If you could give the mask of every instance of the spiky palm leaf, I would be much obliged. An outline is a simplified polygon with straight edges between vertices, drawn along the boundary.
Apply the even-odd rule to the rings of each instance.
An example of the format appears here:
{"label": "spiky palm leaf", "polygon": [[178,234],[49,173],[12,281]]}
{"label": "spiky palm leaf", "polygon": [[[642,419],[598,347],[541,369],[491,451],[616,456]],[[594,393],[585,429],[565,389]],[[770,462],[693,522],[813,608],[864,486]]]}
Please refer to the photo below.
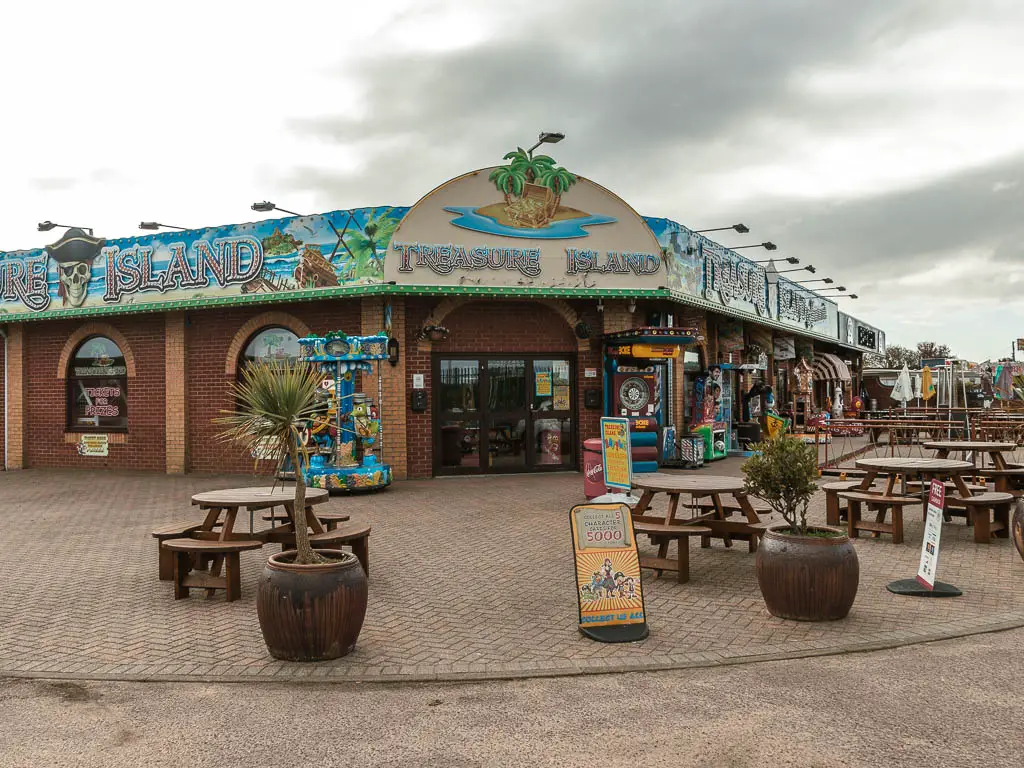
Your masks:
{"label": "spiky palm leaf", "polygon": [[550,189],[559,196],[565,193],[569,187],[576,183],[577,177],[564,168],[549,168],[537,177],[537,183]]}
{"label": "spiky palm leaf", "polygon": [[[284,456],[289,456],[295,469],[295,497],[294,514],[299,521],[305,520],[305,484],[303,470],[307,456],[300,439],[300,432],[317,410],[317,393],[321,378],[318,369],[303,361],[291,364],[281,361],[259,361],[244,368],[240,379],[231,386],[231,394],[236,404],[234,409],[224,411],[214,422],[225,426],[218,438],[241,445],[249,452],[269,450],[279,463]],[[307,527],[300,523],[295,526],[297,556],[295,562],[300,565],[324,561],[311,547]]]}
{"label": "spiky palm leaf", "polygon": [[508,197],[510,195],[521,196],[526,180],[525,171],[512,165],[498,167],[494,169],[489,176],[489,180],[494,183],[497,189]]}

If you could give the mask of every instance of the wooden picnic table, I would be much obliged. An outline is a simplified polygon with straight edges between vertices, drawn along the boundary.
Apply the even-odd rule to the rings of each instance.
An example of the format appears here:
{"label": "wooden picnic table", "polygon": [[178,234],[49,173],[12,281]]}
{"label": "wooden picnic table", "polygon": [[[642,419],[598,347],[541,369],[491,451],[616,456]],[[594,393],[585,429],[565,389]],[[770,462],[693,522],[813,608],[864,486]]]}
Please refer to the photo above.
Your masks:
{"label": "wooden picnic table", "polygon": [[[752,527],[761,521],[745,492],[745,480],[741,477],[720,476],[697,474],[680,475],[657,472],[633,475],[632,487],[643,492],[633,512],[634,518],[644,516],[655,496],[660,492],[669,496],[668,513],[662,521],[666,524],[699,524],[711,528],[713,536],[721,537],[727,546],[731,546],[732,535],[748,539],[751,551],[755,551],[758,537],[763,533],[763,529]],[[679,497],[682,493],[695,500],[709,496],[713,505],[709,511],[691,515],[683,520],[677,520]],[[733,511],[739,511],[745,516],[745,521],[728,520]],[[736,501],[730,503],[721,497],[732,495]],[[702,546],[708,546],[707,535],[702,537]]]}
{"label": "wooden picnic table", "polygon": [[[979,441],[937,441],[924,443],[924,448],[936,450],[936,458],[945,459],[952,453],[979,453],[988,455],[994,468],[1000,470],[1007,469],[1006,459],[1003,454],[1007,452],[1012,453],[1016,447],[1015,443],[1009,442]],[[972,465],[976,463],[972,460]]]}
{"label": "wooden picnic table", "polygon": [[[245,509],[250,515],[250,533],[245,535],[249,538],[265,538],[264,532],[253,532],[253,516],[255,512],[281,506],[288,512],[290,522],[276,529],[278,533],[295,529],[294,487],[277,485],[273,486],[250,487],[214,490],[196,494],[192,498],[192,504],[208,512],[200,528],[193,536],[197,538],[216,539],[227,541],[240,536],[234,533],[234,524],[239,509]],[[327,489],[307,488],[305,494],[305,521],[314,534],[323,533],[324,528],[313,512],[312,506],[326,502],[330,498]],[[222,515],[224,516],[219,534],[212,531]]]}
{"label": "wooden picnic table", "polygon": [[955,485],[958,492],[965,498],[972,495],[962,476],[970,473],[975,469],[971,462],[944,458],[880,457],[869,457],[855,460],[857,468],[864,469],[867,473],[861,480],[858,490],[868,492],[880,473],[888,473],[886,485],[881,495],[893,496],[897,476],[902,475],[905,479],[909,477],[920,477],[926,486],[926,481],[949,478]]}

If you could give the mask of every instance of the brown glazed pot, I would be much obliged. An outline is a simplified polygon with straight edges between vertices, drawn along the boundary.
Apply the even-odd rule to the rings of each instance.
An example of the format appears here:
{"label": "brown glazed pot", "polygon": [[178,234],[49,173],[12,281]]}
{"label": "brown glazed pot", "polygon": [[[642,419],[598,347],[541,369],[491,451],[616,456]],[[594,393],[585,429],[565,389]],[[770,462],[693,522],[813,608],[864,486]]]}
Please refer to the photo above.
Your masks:
{"label": "brown glazed pot", "polygon": [[322,661],[345,656],[353,650],[362,626],[367,606],[368,582],[361,565],[354,555],[337,550],[317,550],[336,562],[313,565],[297,565],[289,561],[296,555],[292,551],[271,555],[258,581],[257,609],[261,630],[268,649],[274,658],[291,661]]}
{"label": "brown glazed pot", "polygon": [[805,621],[821,621],[842,619],[849,613],[857,593],[859,580],[859,561],[854,547],[847,535],[838,529],[815,525],[814,530],[826,530],[841,534],[834,537],[795,536],[789,533],[786,525],[785,531],[773,528],[765,532],[758,547],[756,557],[756,570],[759,587],[769,612],[776,617]]}
{"label": "brown glazed pot", "polygon": [[1024,559],[1024,500],[1018,500],[1014,507],[1014,513],[1012,517],[1011,528],[1011,534],[1015,548],[1023,561]]}

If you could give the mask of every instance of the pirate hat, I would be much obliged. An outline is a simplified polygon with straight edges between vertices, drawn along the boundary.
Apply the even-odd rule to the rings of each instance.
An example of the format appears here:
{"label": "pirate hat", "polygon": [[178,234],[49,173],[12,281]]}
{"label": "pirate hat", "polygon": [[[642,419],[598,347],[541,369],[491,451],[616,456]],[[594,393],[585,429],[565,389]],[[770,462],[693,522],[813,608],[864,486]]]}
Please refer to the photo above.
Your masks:
{"label": "pirate hat", "polygon": [[59,263],[82,262],[90,262],[99,255],[104,242],[104,238],[98,238],[87,234],[79,228],[68,228],[57,242],[46,247],[49,256]]}

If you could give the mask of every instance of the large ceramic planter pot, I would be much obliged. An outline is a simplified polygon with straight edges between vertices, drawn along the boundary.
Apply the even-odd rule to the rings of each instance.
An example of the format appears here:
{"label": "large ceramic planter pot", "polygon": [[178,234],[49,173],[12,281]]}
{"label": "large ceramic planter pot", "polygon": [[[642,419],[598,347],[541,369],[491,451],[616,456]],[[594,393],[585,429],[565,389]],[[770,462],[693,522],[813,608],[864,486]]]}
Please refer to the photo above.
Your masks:
{"label": "large ceramic planter pot", "polygon": [[776,617],[805,621],[821,621],[842,619],[849,613],[857,593],[859,578],[859,562],[854,546],[845,533],[835,528],[817,527],[812,530],[834,532],[837,536],[794,536],[786,529],[769,529],[762,538],[756,554],[756,570],[759,587],[769,612]]}
{"label": "large ceramic planter pot", "polygon": [[344,656],[353,651],[365,617],[368,589],[367,578],[355,555],[336,550],[317,550],[321,554],[332,559],[330,563],[311,565],[297,565],[290,561],[296,556],[294,551],[283,552],[270,557],[258,581],[257,609],[261,630],[268,649],[274,658],[291,661],[323,661]]}
{"label": "large ceramic planter pot", "polygon": [[1014,506],[1014,513],[1012,517],[1011,528],[1011,533],[1015,548],[1022,559],[1024,559],[1024,501],[1018,501]]}

